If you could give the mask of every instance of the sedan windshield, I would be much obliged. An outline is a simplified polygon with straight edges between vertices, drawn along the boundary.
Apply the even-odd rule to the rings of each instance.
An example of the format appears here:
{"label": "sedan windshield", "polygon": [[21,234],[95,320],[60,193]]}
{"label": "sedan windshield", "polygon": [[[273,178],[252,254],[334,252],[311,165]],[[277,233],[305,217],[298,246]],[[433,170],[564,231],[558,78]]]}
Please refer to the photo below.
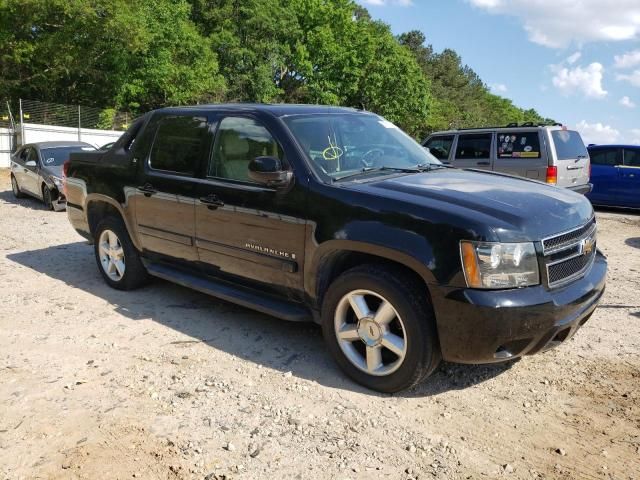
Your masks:
{"label": "sedan windshield", "polygon": [[314,167],[324,177],[332,182],[343,178],[355,178],[360,174],[364,175],[419,171],[442,163],[392,123],[374,114],[356,113],[330,113],[329,114],[295,115],[282,118],[298,141]]}
{"label": "sedan windshield", "polygon": [[80,145],[73,146],[53,147],[41,149],[42,159],[44,166],[60,166],[68,159],[71,152],[94,151],[95,149],[88,145],[84,146]]}

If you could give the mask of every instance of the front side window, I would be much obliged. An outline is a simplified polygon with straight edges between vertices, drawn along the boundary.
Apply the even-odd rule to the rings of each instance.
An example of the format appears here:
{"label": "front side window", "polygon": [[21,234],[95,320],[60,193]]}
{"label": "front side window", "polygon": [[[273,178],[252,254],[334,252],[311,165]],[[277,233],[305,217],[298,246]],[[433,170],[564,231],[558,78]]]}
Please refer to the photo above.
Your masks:
{"label": "front side window", "polygon": [[468,134],[464,135],[460,135],[458,141],[455,159],[486,159],[490,158],[492,134]]}
{"label": "front side window", "polygon": [[38,162],[38,157],[37,152],[35,148],[30,148],[27,156],[26,161],[32,161],[36,162],[36,165]]}
{"label": "front side window", "polygon": [[276,157],[282,160],[284,156],[282,149],[267,129],[254,119],[242,117],[226,117],[221,121],[215,141],[213,160],[209,167],[208,176],[246,182],[250,182],[248,166],[251,161],[257,157],[266,156]]}
{"label": "front side window", "polygon": [[175,116],[162,119],[157,130],[149,161],[152,169],[182,174],[193,175],[196,170],[201,159],[206,157],[209,145],[208,126],[206,118],[194,116]]}
{"label": "front side window", "polygon": [[590,155],[591,165],[597,165],[614,166],[619,164],[618,159],[618,149],[601,149],[599,150],[591,150]]}
{"label": "front side window", "polygon": [[538,132],[510,132],[497,134],[497,144],[498,158],[510,158],[514,159],[523,158],[541,158],[540,143]]}
{"label": "front side window", "polygon": [[448,160],[451,149],[453,142],[454,136],[440,136],[429,139],[425,145],[429,150],[432,155],[438,159],[444,161]]}
{"label": "front side window", "polygon": [[551,132],[558,160],[575,159],[588,156],[587,150],[579,133],[575,131],[565,130],[554,130]]}
{"label": "front side window", "polygon": [[640,149],[624,149],[624,165],[634,167],[640,167]]}
{"label": "front side window", "polygon": [[282,118],[298,142],[312,166],[320,175],[331,181],[349,177],[359,173],[376,172],[382,175],[394,169],[407,169],[421,165],[441,165],[441,162],[392,123],[376,115],[365,113],[320,113],[304,115],[293,115]]}

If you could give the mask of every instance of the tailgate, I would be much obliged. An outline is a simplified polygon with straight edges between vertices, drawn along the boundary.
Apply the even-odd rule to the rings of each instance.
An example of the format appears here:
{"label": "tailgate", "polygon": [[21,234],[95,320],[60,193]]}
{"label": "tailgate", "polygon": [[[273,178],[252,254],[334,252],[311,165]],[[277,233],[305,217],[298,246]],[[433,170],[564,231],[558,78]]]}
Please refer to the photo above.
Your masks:
{"label": "tailgate", "polygon": [[554,155],[552,155],[556,162],[558,180],[557,185],[563,187],[569,187],[583,185],[589,182],[589,157],[588,152],[579,133],[576,131],[561,129],[551,131],[551,145],[554,150]]}

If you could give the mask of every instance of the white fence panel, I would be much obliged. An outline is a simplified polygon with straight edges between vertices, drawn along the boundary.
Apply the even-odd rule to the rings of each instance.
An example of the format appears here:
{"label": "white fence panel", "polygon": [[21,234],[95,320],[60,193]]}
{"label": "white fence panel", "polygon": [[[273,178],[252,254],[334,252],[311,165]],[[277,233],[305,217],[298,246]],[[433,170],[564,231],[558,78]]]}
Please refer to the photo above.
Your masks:
{"label": "white fence panel", "polygon": [[11,140],[11,131],[7,128],[0,128],[0,168],[10,167]]}
{"label": "white fence panel", "polygon": [[98,148],[107,143],[117,140],[123,133],[122,131],[90,129],[80,129],[73,127],[66,127],[36,124],[24,123],[24,138],[21,144],[49,141],[82,141],[90,144]]}

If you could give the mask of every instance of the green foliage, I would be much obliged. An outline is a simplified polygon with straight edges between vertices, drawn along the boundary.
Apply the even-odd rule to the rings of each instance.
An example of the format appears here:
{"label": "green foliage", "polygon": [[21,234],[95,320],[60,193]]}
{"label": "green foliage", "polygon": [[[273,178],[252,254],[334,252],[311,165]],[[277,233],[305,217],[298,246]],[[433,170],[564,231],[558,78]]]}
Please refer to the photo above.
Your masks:
{"label": "green foliage", "polygon": [[536,111],[516,108],[511,101],[491,94],[479,77],[451,50],[435,53],[420,31],[408,32],[395,39],[387,25],[372,19],[366,9],[349,0],[46,0],[0,0],[0,98],[24,98],[110,108],[103,111],[99,124],[106,126],[113,122],[114,108],[136,113],[167,105],[227,101],[317,103],[349,106],[379,112],[416,137],[437,129],[542,120]]}

